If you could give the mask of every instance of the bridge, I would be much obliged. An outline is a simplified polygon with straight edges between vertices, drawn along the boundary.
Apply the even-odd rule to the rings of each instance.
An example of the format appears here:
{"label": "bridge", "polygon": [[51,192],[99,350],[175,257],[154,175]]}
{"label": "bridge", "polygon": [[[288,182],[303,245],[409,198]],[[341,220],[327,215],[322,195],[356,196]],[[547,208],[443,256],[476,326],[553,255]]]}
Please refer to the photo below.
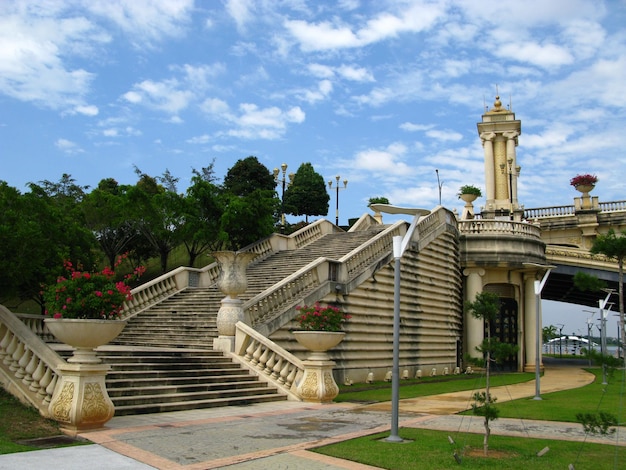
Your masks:
{"label": "bridge", "polygon": [[573,278],[577,272],[583,272],[604,281],[609,289],[618,290],[618,274],[617,263],[602,256],[592,255],[589,251],[597,234],[606,232],[611,228],[621,232],[626,226],[626,201],[600,202],[597,197],[589,197],[587,192],[587,196],[575,197],[573,205],[538,208],[524,210],[524,218],[530,223],[537,224],[541,230],[541,238],[546,244],[546,263],[557,267],[551,273],[542,293],[543,299],[578,304],[597,308],[599,298],[604,298],[605,294],[596,292],[583,292],[574,287]]}

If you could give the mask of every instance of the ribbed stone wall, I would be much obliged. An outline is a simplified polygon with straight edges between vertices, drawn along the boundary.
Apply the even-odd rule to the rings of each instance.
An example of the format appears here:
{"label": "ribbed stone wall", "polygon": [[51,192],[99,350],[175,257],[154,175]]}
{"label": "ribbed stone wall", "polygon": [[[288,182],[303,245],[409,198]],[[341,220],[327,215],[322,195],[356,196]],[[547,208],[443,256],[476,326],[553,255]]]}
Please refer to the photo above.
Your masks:
{"label": "ribbed stone wall", "polygon": [[[408,369],[410,376],[414,376],[417,369],[421,369],[424,375],[428,375],[434,366],[440,375],[446,366],[451,373],[457,364],[457,342],[461,337],[462,306],[460,260],[459,256],[458,233],[454,227],[450,227],[418,254],[410,248],[403,256],[401,266],[401,317],[400,372]],[[347,333],[345,340],[329,354],[337,363],[336,378],[340,383],[349,378],[355,382],[364,382],[369,372],[374,373],[375,380],[382,380],[392,366],[394,293],[394,275],[393,261],[346,295],[329,295],[322,301],[339,305],[352,316],[345,329]],[[297,326],[293,323],[271,335],[271,339],[303,359],[307,354],[294,340],[289,330]]]}

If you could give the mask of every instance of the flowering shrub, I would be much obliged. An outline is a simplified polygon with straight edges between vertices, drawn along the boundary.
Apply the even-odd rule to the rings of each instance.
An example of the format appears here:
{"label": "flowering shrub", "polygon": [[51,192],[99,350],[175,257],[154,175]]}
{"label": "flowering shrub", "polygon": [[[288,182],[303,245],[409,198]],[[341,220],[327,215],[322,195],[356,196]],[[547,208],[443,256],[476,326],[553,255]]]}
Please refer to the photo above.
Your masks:
{"label": "flowering shrub", "polygon": [[585,174],[581,175],[578,175],[571,179],[569,184],[575,187],[581,185],[595,185],[595,184],[598,180],[597,176],[589,174]]}
{"label": "flowering shrub", "polygon": [[[75,269],[71,262],[66,260],[63,265],[69,276],[60,276],[55,284],[48,287],[43,293],[44,302],[46,307],[46,314],[56,318],[99,319],[111,320],[119,319],[124,301],[132,299],[129,282],[140,277],[145,271],[145,267],[141,266],[136,268],[132,274],[127,274],[121,281],[115,281],[115,273],[110,267],[106,267],[100,272],[92,273]],[[114,267],[118,266],[126,256],[120,256]]]}
{"label": "flowering shrub", "polygon": [[339,308],[332,306],[321,306],[317,301],[314,306],[299,306],[295,309],[301,313],[296,318],[299,324],[301,330],[312,331],[325,331],[336,332],[341,330],[342,323],[352,317],[342,312]]}

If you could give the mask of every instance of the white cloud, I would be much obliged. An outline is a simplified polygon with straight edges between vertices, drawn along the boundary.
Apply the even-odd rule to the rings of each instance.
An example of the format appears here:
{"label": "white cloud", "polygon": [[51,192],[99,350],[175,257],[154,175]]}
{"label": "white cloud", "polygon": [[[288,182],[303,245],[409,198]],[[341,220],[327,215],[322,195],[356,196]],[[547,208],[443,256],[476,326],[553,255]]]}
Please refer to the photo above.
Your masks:
{"label": "white cloud", "polygon": [[128,39],[138,48],[152,45],[155,42],[160,42],[166,37],[176,37],[184,34],[184,27],[190,20],[194,5],[194,0],[144,0],[122,1],[100,0],[88,0],[82,5],[92,13],[105,18],[113,22],[126,34]]}
{"label": "white cloud", "polygon": [[174,115],[187,108],[194,96],[192,91],[181,89],[180,83],[175,79],[169,79],[158,82],[150,80],[145,80],[134,85],[132,90],[124,94],[123,98],[129,102],[135,104],[141,104],[149,108],[166,112]]}
{"label": "white cloud", "polygon": [[74,108],[74,112],[88,116],[95,116],[99,114],[99,110],[97,106],[93,105],[79,105]]}
{"label": "white cloud", "polygon": [[352,162],[353,168],[361,170],[365,170],[378,173],[380,177],[388,174],[396,176],[410,174],[412,171],[406,163],[401,160],[407,151],[406,145],[399,143],[393,143],[382,149],[369,149],[358,152]]}
{"label": "white cloud", "polygon": [[227,0],[225,6],[228,13],[233,19],[237,25],[237,29],[241,31],[245,29],[246,24],[249,22],[252,17],[252,13],[251,11],[255,5],[249,0]]}
{"label": "white cloud", "polygon": [[462,140],[463,136],[461,133],[450,130],[433,130],[435,129],[426,131],[426,135],[429,137],[439,141],[458,141]]}
{"label": "white cloud", "polygon": [[202,134],[204,135],[193,137],[191,138],[186,140],[187,143],[194,144],[205,144],[212,140],[210,136],[207,134]]}
{"label": "white cloud", "polygon": [[287,20],[284,25],[287,30],[299,43],[302,50],[306,52],[361,47],[391,38],[407,32],[417,32],[427,30],[436,24],[442,17],[444,13],[444,5],[420,2],[394,13],[383,12],[359,25],[354,27],[335,18],[331,21],[323,21],[316,23],[309,23],[303,20]]}
{"label": "white cloud", "polygon": [[332,81],[328,80],[321,80],[318,84],[316,89],[311,90],[307,90],[301,91],[296,93],[299,98],[311,104],[328,98],[331,93],[333,89]]}
{"label": "white cloud", "polygon": [[71,154],[75,154],[84,152],[79,145],[72,141],[62,138],[58,138],[54,145],[60,150],[66,153]]}
{"label": "white cloud", "polygon": [[494,49],[494,54],[498,57],[514,60],[531,64],[547,69],[570,64],[575,60],[572,54],[565,48],[558,45],[549,43],[545,44],[539,44],[535,42],[518,42],[500,45]]}
{"label": "white cloud", "polygon": [[402,123],[399,127],[404,130],[407,131],[411,132],[422,131],[426,131],[431,129],[435,126],[433,125],[428,125],[409,123],[411,122],[404,122],[406,123]]}
{"label": "white cloud", "polygon": [[286,131],[288,124],[298,124],[303,122],[306,116],[303,110],[298,106],[283,110],[274,106],[265,108],[261,108],[251,103],[242,103],[239,107],[239,114],[228,112],[228,105],[220,100],[215,99],[205,101],[203,108],[207,113],[211,114],[213,118],[221,121],[228,126],[233,126],[224,134],[234,137],[248,139],[258,139],[273,140],[282,137]]}

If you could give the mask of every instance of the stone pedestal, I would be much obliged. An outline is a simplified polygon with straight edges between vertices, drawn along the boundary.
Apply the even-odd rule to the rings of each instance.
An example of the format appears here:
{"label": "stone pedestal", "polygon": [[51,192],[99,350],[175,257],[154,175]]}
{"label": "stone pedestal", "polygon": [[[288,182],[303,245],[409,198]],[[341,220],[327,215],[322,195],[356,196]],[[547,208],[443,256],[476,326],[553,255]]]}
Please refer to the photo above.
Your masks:
{"label": "stone pedestal", "polygon": [[111,366],[104,364],[67,364],[58,368],[61,376],[57,384],[49,406],[50,418],[60,423],[62,432],[74,436],[81,432],[100,428],[114,416],[115,408],[106,390],[105,377]]}
{"label": "stone pedestal", "polygon": [[333,361],[317,360],[306,360],[302,362],[306,370],[296,390],[299,397],[305,402],[322,403],[326,403],[331,402],[338,395],[339,390],[332,374],[333,367],[337,364]]}
{"label": "stone pedestal", "polygon": [[327,351],[336,346],[345,338],[345,332],[305,331],[294,331],[293,333],[296,340],[310,351],[309,356],[303,363],[305,369],[304,374],[295,391],[301,399],[306,402],[323,403],[331,402],[338,395],[339,390],[332,374],[332,370],[336,363],[330,360]]}

